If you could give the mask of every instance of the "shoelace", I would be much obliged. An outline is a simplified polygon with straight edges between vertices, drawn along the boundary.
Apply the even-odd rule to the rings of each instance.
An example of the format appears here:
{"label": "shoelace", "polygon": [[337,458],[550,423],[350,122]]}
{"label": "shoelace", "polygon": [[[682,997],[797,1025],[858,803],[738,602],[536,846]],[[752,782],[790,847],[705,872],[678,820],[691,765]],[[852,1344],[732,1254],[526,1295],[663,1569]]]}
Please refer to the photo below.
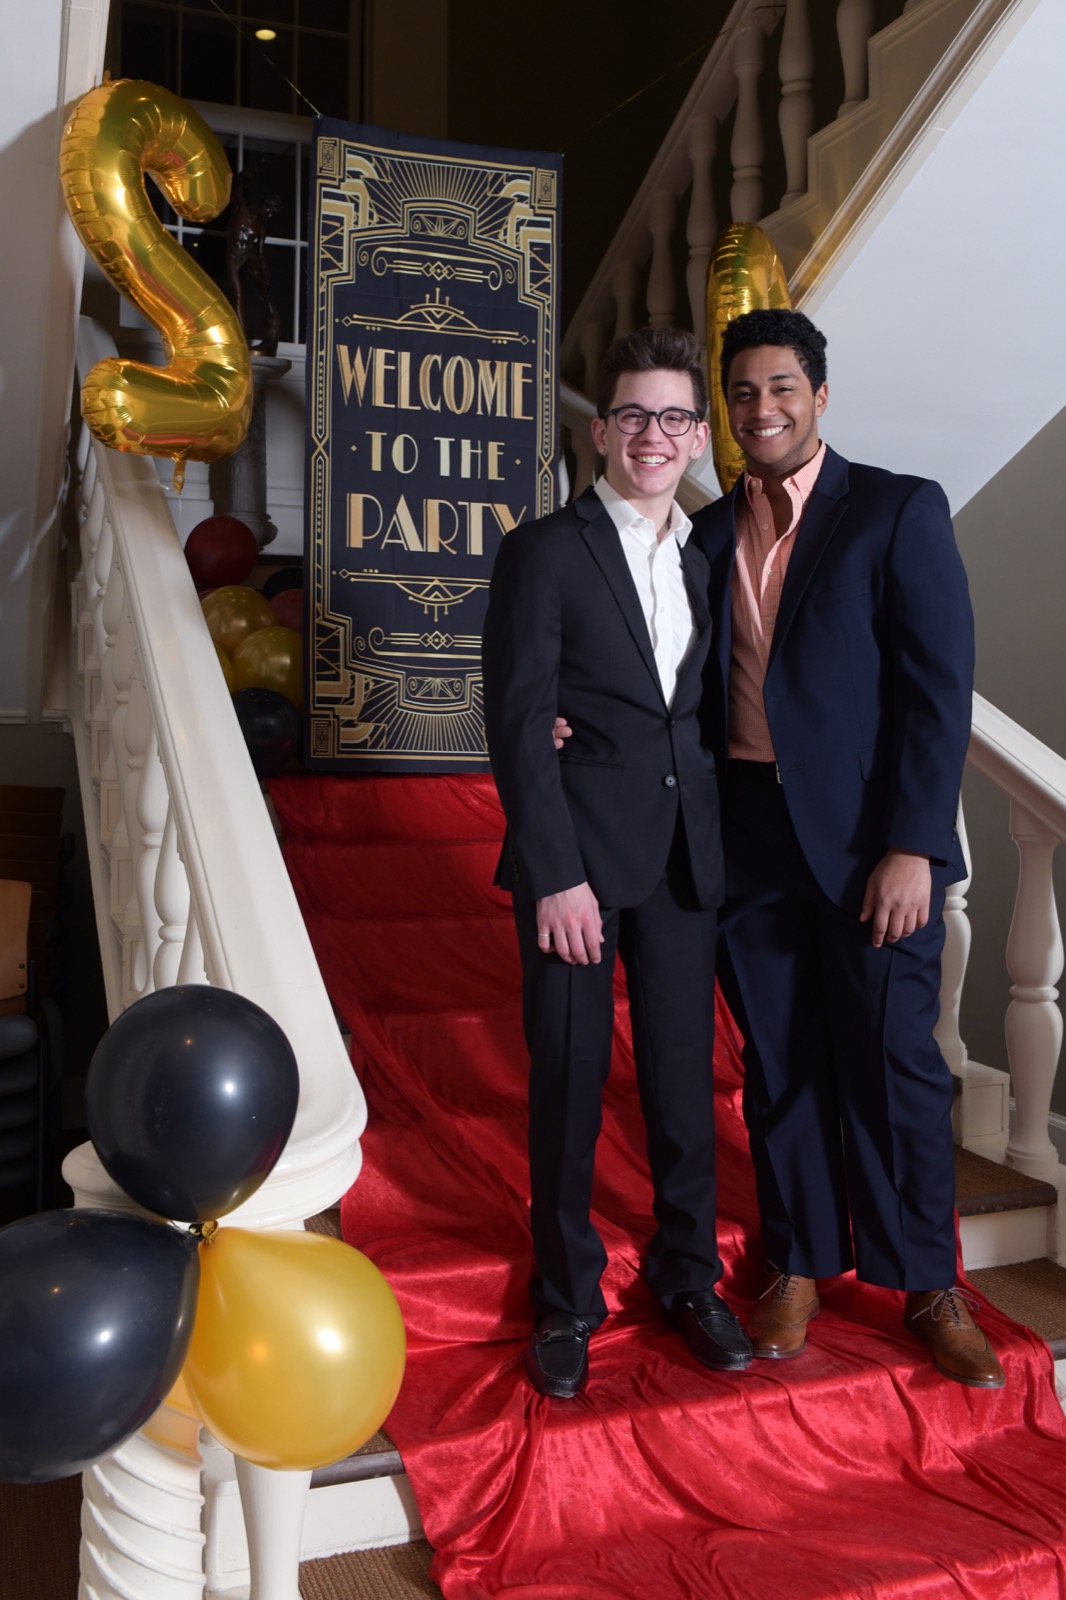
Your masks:
{"label": "shoelace", "polygon": [[772,1294],[775,1298],[784,1299],[788,1296],[791,1283],[796,1275],[784,1273],[780,1273],[776,1279],[759,1295],[760,1300]]}
{"label": "shoelace", "polygon": [[978,1302],[974,1295],[956,1286],[949,1290],[941,1291],[930,1304],[914,1315],[918,1316],[929,1313],[933,1322],[947,1317],[955,1327],[964,1327],[963,1317],[957,1301],[962,1301],[970,1309],[976,1309]]}

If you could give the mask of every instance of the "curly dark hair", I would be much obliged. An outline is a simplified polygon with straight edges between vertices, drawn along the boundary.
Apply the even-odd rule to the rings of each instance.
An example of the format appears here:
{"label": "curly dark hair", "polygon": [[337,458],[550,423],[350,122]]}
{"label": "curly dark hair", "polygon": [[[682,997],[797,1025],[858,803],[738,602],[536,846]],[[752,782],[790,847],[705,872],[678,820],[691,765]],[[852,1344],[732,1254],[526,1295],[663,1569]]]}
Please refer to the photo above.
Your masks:
{"label": "curly dark hair", "polygon": [[791,348],[815,391],[826,381],[826,338],[803,313],[785,309],[757,309],[737,317],[728,323],[723,335],[720,370],[723,392],[727,392],[729,370],[735,357],[743,350],[768,345]]}
{"label": "curly dark hair", "polygon": [[643,327],[614,341],[605,353],[600,366],[597,396],[597,414],[604,418],[611,407],[618,381],[623,373],[665,370],[688,374],[692,381],[695,411],[704,419],[708,408],[708,385],[704,357],[694,334],[680,329]]}

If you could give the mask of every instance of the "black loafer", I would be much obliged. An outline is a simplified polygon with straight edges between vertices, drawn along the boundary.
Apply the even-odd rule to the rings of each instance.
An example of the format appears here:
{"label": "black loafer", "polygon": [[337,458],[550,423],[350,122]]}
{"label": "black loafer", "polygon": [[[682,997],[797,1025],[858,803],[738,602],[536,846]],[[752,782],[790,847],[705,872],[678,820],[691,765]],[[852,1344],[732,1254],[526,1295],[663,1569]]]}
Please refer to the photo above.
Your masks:
{"label": "black loafer", "polygon": [[710,1291],[697,1294],[676,1296],[669,1310],[670,1319],[679,1328],[696,1359],[709,1368],[722,1371],[738,1371],[746,1369],[752,1362],[752,1346],[735,1315],[716,1293]]}
{"label": "black loafer", "polygon": [[585,1386],[588,1370],[588,1347],[590,1329],[587,1323],[570,1313],[558,1312],[542,1318],[525,1351],[526,1368],[533,1385],[543,1394],[558,1398],[573,1398]]}

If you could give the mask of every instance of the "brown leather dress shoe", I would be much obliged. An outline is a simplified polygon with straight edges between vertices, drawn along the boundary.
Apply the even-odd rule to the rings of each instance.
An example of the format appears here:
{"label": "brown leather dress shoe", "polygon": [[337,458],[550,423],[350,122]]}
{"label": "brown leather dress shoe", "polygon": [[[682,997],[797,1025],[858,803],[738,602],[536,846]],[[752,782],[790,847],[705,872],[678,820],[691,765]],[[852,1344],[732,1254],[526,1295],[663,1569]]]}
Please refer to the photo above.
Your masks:
{"label": "brown leather dress shoe", "polygon": [[947,1290],[907,1293],[903,1326],[929,1344],[934,1365],[942,1375],[968,1386],[984,1388],[1001,1388],[1006,1380],[997,1356],[971,1314],[969,1306],[977,1301],[957,1286]]}
{"label": "brown leather dress shoe", "polygon": [[807,1323],[821,1311],[814,1278],[781,1272],[772,1267],[767,1270],[767,1283],[754,1308],[747,1330],[755,1358],[787,1359],[800,1355],[805,1348]]}

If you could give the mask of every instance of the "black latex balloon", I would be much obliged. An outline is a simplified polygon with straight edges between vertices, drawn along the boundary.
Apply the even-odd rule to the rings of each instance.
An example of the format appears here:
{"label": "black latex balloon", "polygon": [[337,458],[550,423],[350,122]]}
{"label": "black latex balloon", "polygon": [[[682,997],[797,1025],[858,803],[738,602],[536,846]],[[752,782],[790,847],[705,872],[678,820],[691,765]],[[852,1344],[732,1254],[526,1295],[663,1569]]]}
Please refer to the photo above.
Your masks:
{"label": "black latex balloon", "polygon": [[248,688],[237,691],[233,696],[233,705],[257,776],[264,778],[280,775],[299,749],[302,721],[300,712],[284,694],[268,688]]}
{"label": "black latex balloon", "polygon": [[151,1417],[178,1377],[191,1335],[199,1280],[197,1241],[168,1225],[121,1213],[88,1210],[49,1211],[0,1228],[0,1481],[41,1482],[74,1474],[114,1450]]}
{"label": "black latex balloon", "polygon": [[304,582],[303,567],[296,565],[290,565],[278,569],[270,575],[262,585],[262,595],[268,600],[286,589],[302,587]]}
{"label": "black latex balloon", "polygon": [[299,1080],[295,1055],[282,1029],[262,1008],[240,995],[209,985],[188,985],[161,989],[139,1000],[116,1019],[93,1054],[86,1085],[87,1123],[92,1141],[108,1174],[142,1207],[161,1216],[187,1222],[204,1221],[224,1215],[248,1198],[272,1170],[290,1133],[296,1112]]}

